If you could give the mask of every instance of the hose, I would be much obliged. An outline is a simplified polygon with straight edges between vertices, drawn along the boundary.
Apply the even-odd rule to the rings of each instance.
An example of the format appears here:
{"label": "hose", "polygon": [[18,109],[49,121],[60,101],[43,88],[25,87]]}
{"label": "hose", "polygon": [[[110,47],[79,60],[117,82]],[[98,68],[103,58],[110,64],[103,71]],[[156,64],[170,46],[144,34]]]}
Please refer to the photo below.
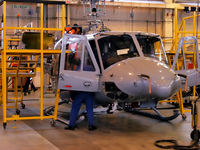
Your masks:
{"label": "hose", "polygon": [[[163,149],[168,149],[183,150],[200,150],[199,142],[199,138],[197,138],[192,144],[187,146],[181,145],[178,144],[176,140],[171,139],[167,140],[158,140],[153,144],[156,146]],[[194,105],[193,107],[195,107],[191,109],[193,110],[192,112],[192,116],[194,120],[194,125],[193,127],[195,131],[197,127],[196,125],[197,125],[195,121],[195,117],[197,116],[197,112],[196,103],[199,99],[199,97],[195,100]],[[166,143],[169,143],[169,145],[166,145]],[[161,144],[165,144],[165,146],[163,145]]]}
{"label": "hose", "polygon": [[[50,106],[48,107],[43,110],[44,114],[44,115],[48,116],[53,114],[55,106]],[[61,104],[67,103],[68,105],[69,101],[68,100],[64,100],[58,103],[60,104],[57,105],[63,105]]]}
{"label": "hose", "polygon": [[[170,139],[168,140],[158,140],[153,144],[156,146],[163,149],[168,149],[183,150],[200,150],[200,148],[198,144],[198,141],[196,141],[192,144],[188,146],[180,145],[178,144],[176,140]],[[163,146],[165,145],[160,144],[162,143],[164,144],[169,143],[169,145]]]}

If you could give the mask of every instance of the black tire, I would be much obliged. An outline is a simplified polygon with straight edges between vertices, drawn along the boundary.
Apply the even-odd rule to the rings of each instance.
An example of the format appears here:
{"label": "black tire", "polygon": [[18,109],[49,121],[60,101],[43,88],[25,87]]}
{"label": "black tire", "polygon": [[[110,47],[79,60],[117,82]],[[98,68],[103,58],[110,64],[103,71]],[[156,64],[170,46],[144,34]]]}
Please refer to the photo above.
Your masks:
{"label": "black tire", "polygon": [[7,123],[3,123],[3,127],[5,131],[7,124]]}
{"label": "black tire", "polygon": [[22,103],[21,105],[22,109],[25,109],[25,104]]}
{"label": "black tire", "polygon": [[191,132],[190,136],[192,140],[197,141],[200,139],[200,134],[199,130],[195,130],[195,129]]}
{"label": "black tire", "polygon": [[18,109],[16,109],[16,114],[19,115],[20,114],[20,110]]}
{"label": "black tire", "polygon": [[184,119],[185,121],[187,117],[184,113],[182,116],[183,121]]}
{"label": "black tire", "polygon": [[110,111],[112,110],[108,109],[106,112],[108,113],[106,114],[112,114],[114,113]]}
{"label": "black tire", "polygon": [[51,120],[50,123],[51,126],[54,127],[56,126],[56,121],[55,120]]}

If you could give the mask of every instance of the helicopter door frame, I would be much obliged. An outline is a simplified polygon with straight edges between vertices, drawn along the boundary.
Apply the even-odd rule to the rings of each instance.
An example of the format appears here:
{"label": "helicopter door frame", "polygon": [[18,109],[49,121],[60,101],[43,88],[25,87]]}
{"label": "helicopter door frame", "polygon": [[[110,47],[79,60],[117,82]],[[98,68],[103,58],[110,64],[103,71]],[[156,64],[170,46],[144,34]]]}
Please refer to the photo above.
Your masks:
{"label": "helicopter door frame", "polygon": [[[59,78],[58,87],[59,89],[68,90],[79,91],[96,92],[100,90],[99,86],[100,70],[98,66],[93,53],[86,36],[82,35],[75,35],[69,34],[65,34],[63,35],[62,46],[60,63],[60,67]],[[73,54],[74,51],[69,51],[66,47],[67,44],[69,44],[70,38],[77,38],[78,45],[79,44],[81,44],[81,49],[79,49],[81,52],[80,60],[81,62],[79,70],[69,70],[65,69],[65,62],[68,61],[66,54]],[[87,70],[89,71],[84,71],[84,66],[83,66],[85,51],[87,51],[93,65],[94,69],[93,71]]]}
{"label": "helicopter door frame", "polygon": [[135,33],[129,33],[123,32],[125,33],[119,32],[107,32],[103,33],[95,35],[94,40],[95,38],[95,42],[97,49],[97,51],[100,62],[101,70],[103,71],[105,70],[104,67],[102,60],[102,57],[100,52],[100,48],[98,42],[99,39],[112,35],[117,35],[115,36],[120,35],[124,35],[124,34],[128,35],[132,37],[133,42],[135,45],[139,55],[139,57],[144,57],[144,55],[141,48],[135,35]]}
{"label": "helicopter door frame", "polygon": [[157,38],[159,38],[161,45],[162,50],[165,60],[164,60],[166,64],[169,64],[169,60],[168,62],[166,51],[162,40],[160,36]]}

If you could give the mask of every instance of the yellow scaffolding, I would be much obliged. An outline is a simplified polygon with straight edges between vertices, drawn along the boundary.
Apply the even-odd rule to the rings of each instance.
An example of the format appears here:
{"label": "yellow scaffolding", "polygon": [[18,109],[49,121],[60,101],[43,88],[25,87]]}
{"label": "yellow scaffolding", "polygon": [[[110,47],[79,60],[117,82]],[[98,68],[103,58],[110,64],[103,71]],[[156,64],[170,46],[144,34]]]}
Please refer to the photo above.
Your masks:
{"label": "yellow scaffolding", "polygon": [[[197,38],[199,37],[198,34],[200,34],[200,32],[197,32],[196,29],[196,23],[197,17],[199,17],[200,15],[197,15],[196,12],[193,12],[193,15],[188,17],[184,17],[181,22],[178,28],[178,10],[176,7],[174,10],[174,37],[175,38],[171,39],[172,43],[172,45],[167,55],[169,61],[169,65],[172,66],[173,57],[175,54],[178,46],[178,42],[180,39],[180,37],[185,37],[189,35],[190,36],[196,36]],[[186,116],[183,114],[186,112],[191,112],[191,110],[185,110],[183,105],[183,101],[182,90],[180,90],[176,95],[176,100],[173,102],[177,102],[179,105],[182,116]],[[191,59],[192,57],[193,61],[193,67],[195,70],[196,66],[196,54],[194,50],[195,48],[193,43],[193,52],[185,51],[186,57]],[[192,26],[193,24],[192,30],[188,31],[186,28],[186,24],[189,19],[191,20],[192,18]],[[180,64],[180,61],[177,61],[177,69],[181,68],[182,66],[182,64]],[[196,96],[196,86],[193,86],[193,96]],[[184,47],[185,49],[185,44]]]}
{"label": "yellow scaffolding", "polygon": [[[1,67],[2,71],[1,75],[2,81],[2,95],[1,93],[2,98],[3,118],[3,127],[6,128],[7,121],[12,120],[20,120],[41,119],[39,120],[47,119],[51,119],[56,120],[57,118],[57,112],[59,97],[60,91],[58,88],[57,92],[55,104],[55,110],[53,115],[48,116],[44,116],[43,111],[43,74],[44,74],[43,70],[44,66],[43,61],[44,54],[57,54],[62,52],[59,50],[50,50],[44,49],[43,44],[44,40],[43,42],[44,31],[60,31],[64,34],[65,20],[65,4],[62,4],[62,27],[60,28],[44,28],[43,25],[43,3],[40,3],[40,28],[17,27],[7,27],[6,22],[6,1],[4,1],[0,4],[3,5],[3,26],[0,30],[1,31],[3,31],[3,49],[1,49]],[[13,115],[10,117],[7,116],[8,88],[7,81],[7,77],[14,77],[15,87],[14,86],[16,105],[17,108],[18,96],[17,94],[18,90],[18,78],[35,76],[35,74],[26,74],[27,69],[36,69],[29,66],[26,68],[20,68],[19,65],[22,60],[17,61],[12,61],[8,60],[8,56],[12,56],[10,55],[16,56],[16,55],[20,57],[26,55],[31,55],[29,54],[33,54],[37,55],[41,57],[40,62],[41,66],[40,87],[40,116],[21,117],[18,115]],[[14,30],[12,29],[19,30],[36,30],[40,31],[40,49],[8,49],[7,45],[7,41],[12,40],[20,40],[18,39],[8,39],[6,33],[9,30]],[[7,64],[10,62],[17,62],[18,66],[13,68],[9,68]],[[30,60],[26,60],[27,64],[28,63],[32,62]],[[36,63],[37,60],[33,61]]]}

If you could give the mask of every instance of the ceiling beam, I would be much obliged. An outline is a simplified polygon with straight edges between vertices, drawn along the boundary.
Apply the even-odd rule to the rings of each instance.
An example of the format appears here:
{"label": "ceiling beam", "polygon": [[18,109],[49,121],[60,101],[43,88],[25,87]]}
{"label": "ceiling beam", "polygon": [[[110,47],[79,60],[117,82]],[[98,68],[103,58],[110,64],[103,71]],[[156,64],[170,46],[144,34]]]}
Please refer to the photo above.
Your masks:
{"label": "ceiling beam", "polygon": [[2,3],[3,1],[10,2],[23,2],[36,3],[42,3],[55,4],[65,4],[65,0],[1,0]]}
{"label": "ceiling beam", "polygon": [[200,1],[198,0],[175,0],[176,3],[198,3]]}
{"label": "ceiling beam", "polygon": [[[106,6],[114,6],[118,7],[116,6],[132,7],[136,7],[151,8],[169,8],[173,9],[176,8],[180,9],[184,9],[184,6],[186,5],[173,3],[168,2],[150,1],[135,1],[133,0],[132,2],[128,1],[116,1],[112,2],[110,1],[106,1]],[[67,4],[83,4],[77,1],[66,1]]]}

